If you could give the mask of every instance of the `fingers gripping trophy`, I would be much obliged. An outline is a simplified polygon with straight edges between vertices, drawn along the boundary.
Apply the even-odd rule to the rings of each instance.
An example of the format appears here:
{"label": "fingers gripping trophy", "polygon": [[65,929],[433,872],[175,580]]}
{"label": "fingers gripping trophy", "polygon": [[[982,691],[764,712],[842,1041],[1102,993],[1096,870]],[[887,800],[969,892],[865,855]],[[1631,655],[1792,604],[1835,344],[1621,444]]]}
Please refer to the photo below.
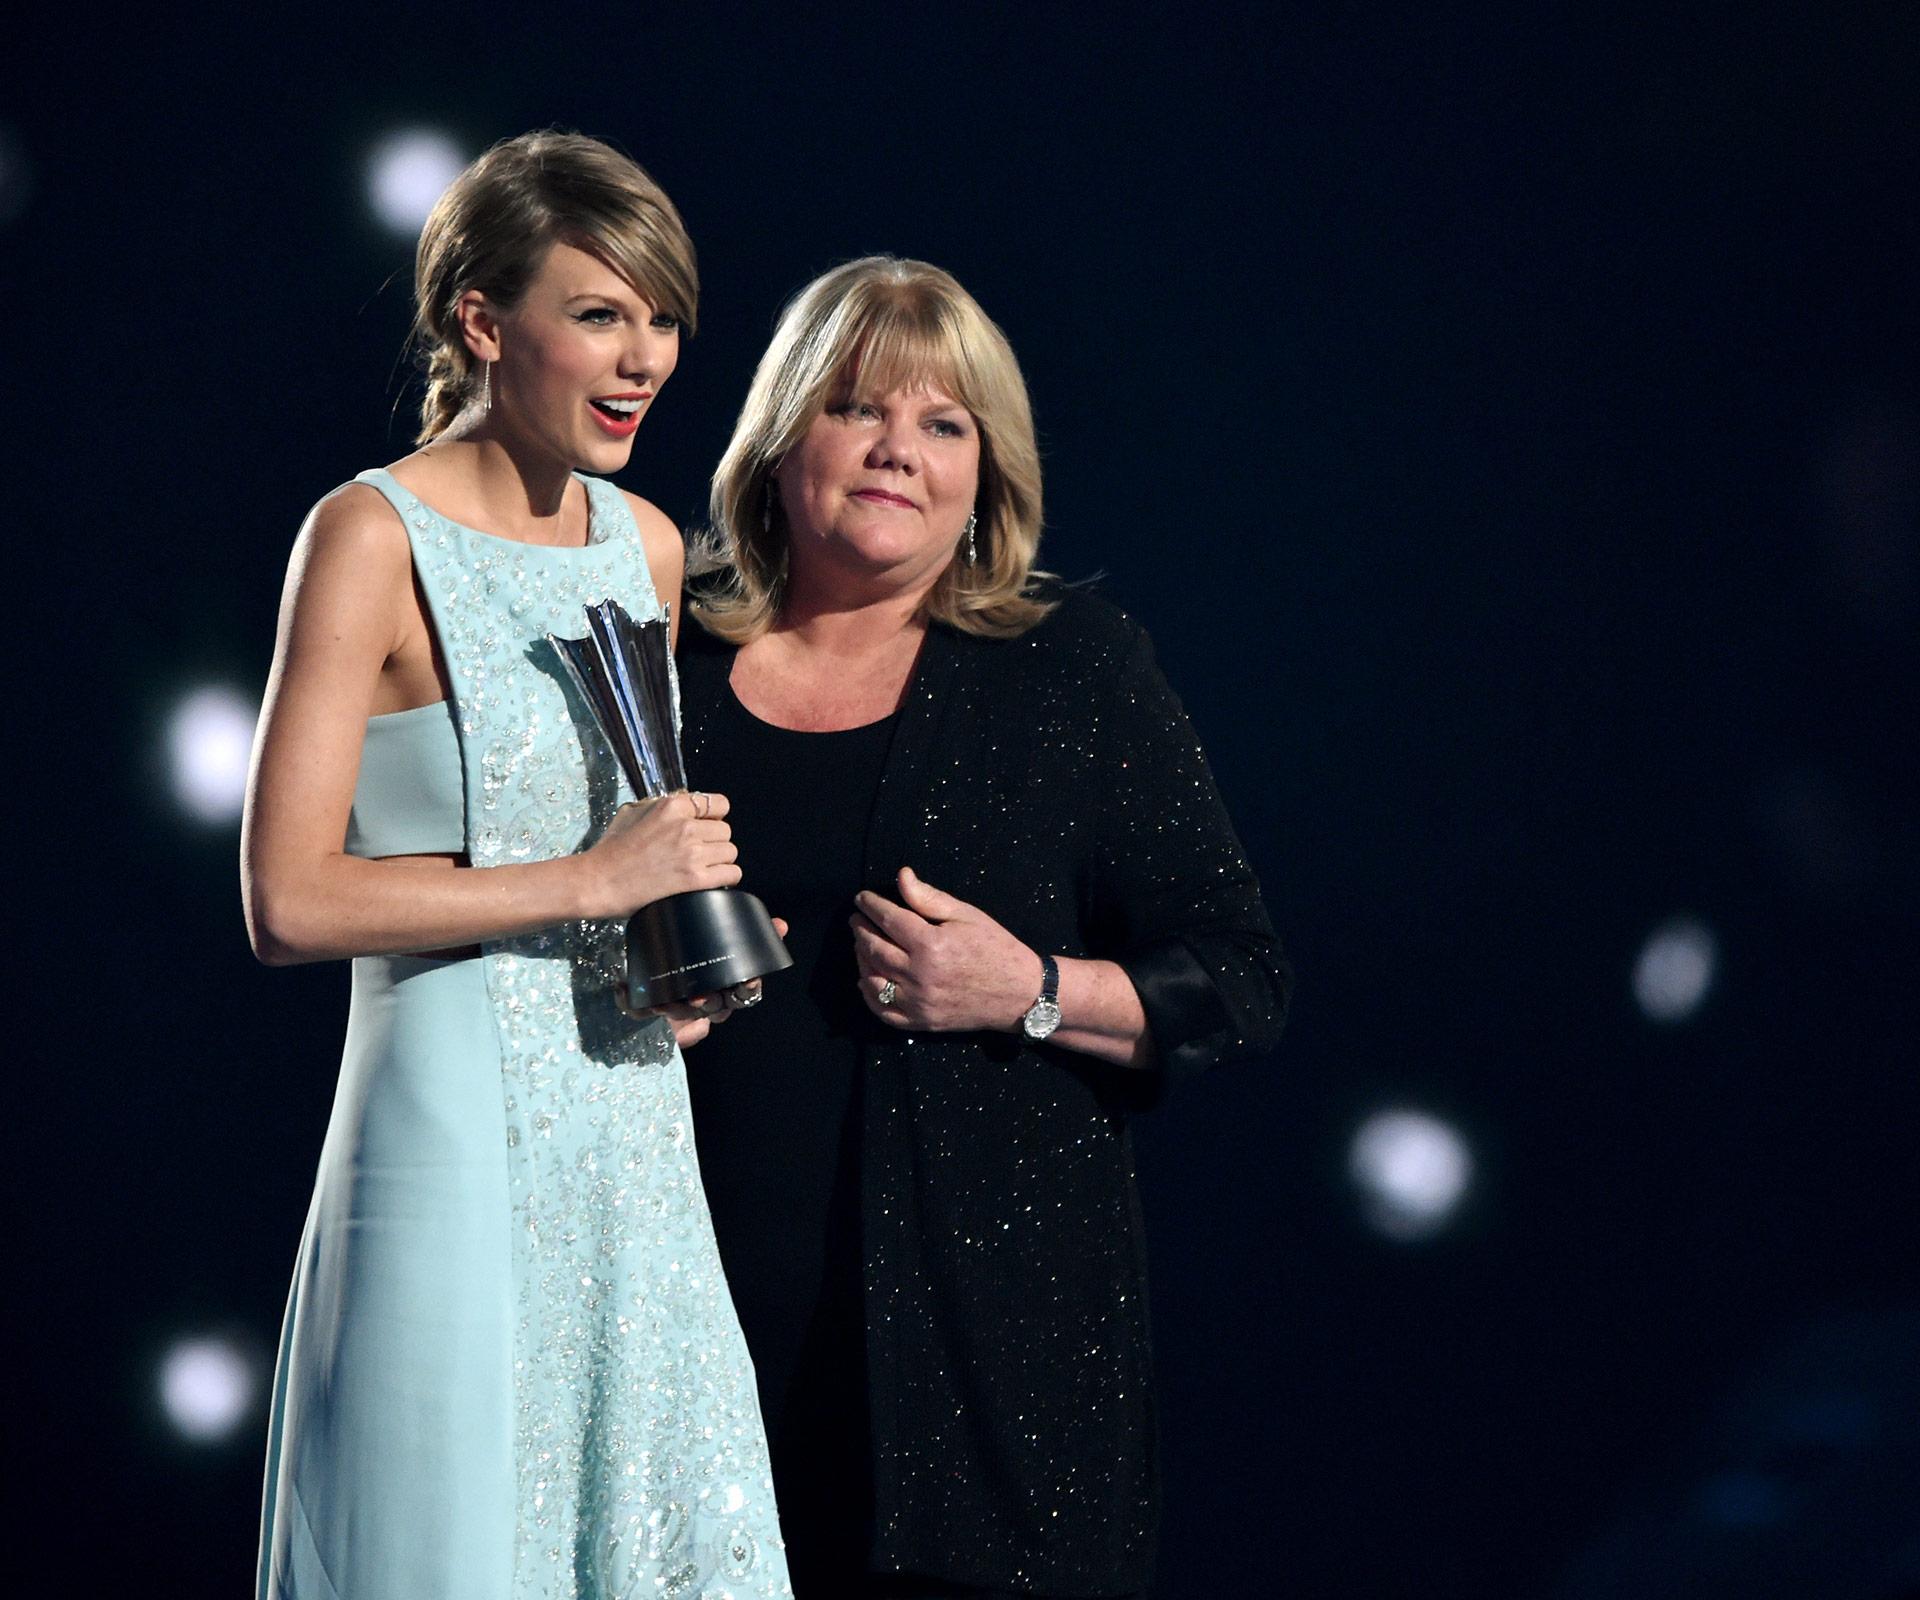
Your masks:
{"label": "fingers gripping trophy", "polygon": [[[675,721],[668,621],[659,619],[636,623],[615,600],[586,606],[587,637],[571,640],[547,636],[616,757],[636,796],[650,800],[688,789]],[[628,922],[625,937],[628,985],[634,1005],[661,1006],[721,991],[793,965],[764,905],[755,895],[737,889],[713,888],[674,894],[641,907]]]}

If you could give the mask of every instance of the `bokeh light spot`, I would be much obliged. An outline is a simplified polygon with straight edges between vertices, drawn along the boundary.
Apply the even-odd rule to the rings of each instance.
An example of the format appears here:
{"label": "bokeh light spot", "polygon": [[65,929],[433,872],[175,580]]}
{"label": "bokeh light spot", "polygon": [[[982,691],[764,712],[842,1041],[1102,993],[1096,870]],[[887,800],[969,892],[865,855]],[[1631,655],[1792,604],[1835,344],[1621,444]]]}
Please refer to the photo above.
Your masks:
{"label": "bokeh light spot", "polygon": [[246,1418],[254,1405],[257,1383],[253,1362],[235,1344],[219,1337],[194,1337],[180,1340],[170,1347],[161,1360],[158,1378],[160,1400],[168,1421],[185,1439],[198,1444],[214,1444],[229,1438]]}
{"label": "bokeh light spot", "polygon": [[178,804],[194,819],[214,826],[233,822],[242,811],[258,708],[252,700],[229,686],[203,686],[185,696],[172,712],[167,734],[172,784]]}
{"label": "bokeh light spot", "polygon": [[1463,1137],[1447,1123],[1423,1112],[1390,1109],[1370,1117],[1356,1132],[1349,1159],[1350,1174],[1361,1192],[1363,1211],[1370,1224],[1392,1239],[1407,1241],[1428,1237],[1445,1227],[1461,1202],[1472,1176],[1472,1158]]}
{"label": "bokeh light spot", "polygon": [[381,140],[372,150],[368,165],[369,202],[378,221],[393,233],[409,237],[417,235],[433,206],[467,163],[458,145],[446,134],[426,127],[400,130]]}
{"label": "bokeh light spot", "polygon": [[1712,931],[1691,917],[1676,917],[1660,925],[1649,936],[1635,964],[1631,986],[1637,1004],[1648,1020],[1671,1025],[1685,1020],[1696,1012],[1710,990],[1718,963],[1718,945]]}

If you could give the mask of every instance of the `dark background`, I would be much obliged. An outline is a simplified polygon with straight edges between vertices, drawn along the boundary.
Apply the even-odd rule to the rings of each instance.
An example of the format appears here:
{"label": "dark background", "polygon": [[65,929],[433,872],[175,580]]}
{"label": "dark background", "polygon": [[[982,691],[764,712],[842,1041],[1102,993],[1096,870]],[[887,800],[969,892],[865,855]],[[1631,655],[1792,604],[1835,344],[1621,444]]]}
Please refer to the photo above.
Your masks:
{"label": "dark background", "polygon": [[[1006,328],[1027,370],[1048,460],[1049,567],[1090,575],[1149,627],[1201,733],[1301,975],[1294,1023],[1275,1059],[1223,1070],[1139,1125],[1169,1466],[1161,1596],[1838,1595],[1884,1600],[1920,1586],[1920,1190],[1914,1081],[1919,1027],[1920,6],[1474,7],[748,6],[714,4],[143,14],[43,8],[0,46],[0,124],[31,178],[1,189],[0,267],[13,964],[8,1311],[19,1593],[244,1594],[252,1565],[261,1429],[214,1450],[174,1443],[152,1401],[154,1360],[178,1332],[222,1327],[271,1348],[329,1106],[347,997],[344,969],[257,967],[239,919],[234,832],[180,819],[157,756],[171,698],[210,676],[259,690],[289,541],[314,498],[408,447],[407,249],[369,219],[365,150],[396,125],[441,125],[469,148],[546,123],[614,137],[664,182],[702,251],[702,323],[621,481],[690,521],[781,300],[835,260],[883,248],[948,266]],[[1449,1118],[1472,1144],[1477,1178],[1457,1226],[1411,1245],[1369,1231],[1344,1173],[1356,1124],[1395,1103]],[[1628,975],[1648,931],[1678,911],[1705,919],[1723,955],[1708,1003],[1685,1025],[1656,1027],[1634,1008]]]}

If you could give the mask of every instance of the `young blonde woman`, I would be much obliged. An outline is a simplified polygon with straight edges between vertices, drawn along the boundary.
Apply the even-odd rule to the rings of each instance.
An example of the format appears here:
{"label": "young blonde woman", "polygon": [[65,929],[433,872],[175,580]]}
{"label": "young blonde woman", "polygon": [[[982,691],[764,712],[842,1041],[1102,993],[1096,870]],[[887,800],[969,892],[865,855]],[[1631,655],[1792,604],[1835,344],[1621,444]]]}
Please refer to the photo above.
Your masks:
{"label": "young blonde woman", "polygon": [[732,794],[757,892],[789,918],[796,968],[701,1048],[693,1072],[695,1119],[720,1245],[759,1378],[800,1600],[920,1596],[1123,1596],[1147,1588],[1154,1561],[1157,1467],[1143,1248],[1127,1118],[1185,1074],[1274,1044],[1291,975],[1198,744],[1139,627],[1108,602],[1037,574],[1042,479],[1026,390],[1008,341],[952,276],[924,263],[875,256],[836,268],[803,289],[781,318],[714,481],[712,513],[728,567],[680,642],[689,773]]}
{"label": "young blonde woman", "polygon": [[242,859],[254,947],[270,963],[353,957],[352,1002],[341,1077],[289,1303],[273,1402],[259,1581],[260,1600],[507,1600],[511,1597],[772,1596],[789,1592],[752,1372],[722,1275],[691,1144],[681,1043],[708,1031],[704,1016],[635,1021],[617,994],[620,920],[656,897],[739,881],[724,796],[679,796],[636,806],[544,637],[582,632],[582,607],[612,595],[639,619],[678,610],[682,541],[659,510],[595,477],[626,465],[633,435],[674,368],[698,298],[694,253],[674,208],[645,172],[602,143],[539,132],[497,145],[451,186],[418,245],[416,329],[430,379],[417,452],[322,499],[294,547],[249,800]]}

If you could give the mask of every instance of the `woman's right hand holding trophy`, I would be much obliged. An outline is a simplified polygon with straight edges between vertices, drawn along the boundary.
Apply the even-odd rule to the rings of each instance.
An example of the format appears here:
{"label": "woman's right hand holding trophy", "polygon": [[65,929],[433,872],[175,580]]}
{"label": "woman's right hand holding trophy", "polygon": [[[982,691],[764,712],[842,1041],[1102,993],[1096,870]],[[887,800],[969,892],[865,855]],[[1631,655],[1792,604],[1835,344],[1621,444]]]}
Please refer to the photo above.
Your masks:
{"label": "woman's right hand holding trophy", "polygon": [[726,816],[730,807],[725,795],[680,791],[620,807],[600,839],[579,857],[584,874],[582,916],[590,918],[626,918],[643,905],[688,891],[733,887],[742,877]]}

